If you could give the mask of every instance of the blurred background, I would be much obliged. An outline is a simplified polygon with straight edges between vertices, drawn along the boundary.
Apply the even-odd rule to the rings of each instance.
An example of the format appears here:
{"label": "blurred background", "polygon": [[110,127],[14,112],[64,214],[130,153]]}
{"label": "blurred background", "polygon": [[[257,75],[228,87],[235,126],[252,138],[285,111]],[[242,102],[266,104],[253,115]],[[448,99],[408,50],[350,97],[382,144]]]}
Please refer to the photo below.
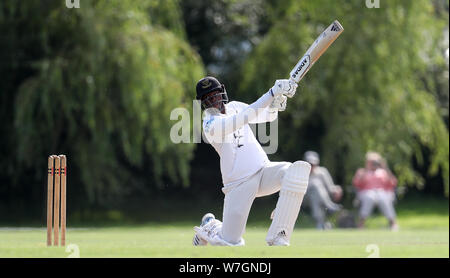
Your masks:
{"label": "blurred background", "polygon": [[[1,0],[0,5],[0,225],[45,225],[47,158],[50,154],[66,154],[68,159],[68,226],[90,223],[137,223],[145,221],[198,220],[207,210],[221,216],[223,198],[219,159],[212,147],[206,144],[172,144],[168,133],[175,122],[170,120],[170,112],[177,107],[192,109],[196,82],[206,74],[215,76],[225,84],[230,99],[251,102],[268,90],[276,79],[287,78],[290,71],[320,33],[337,18],[346,30],[320,59],[302,81],[295,97],[289,100],[287,110],[279,114],[279,148],[269,159],[276,161],[294,161],[302,159],[305,151],[314,150],[320,153],[322,165],[328,168],[335,182],[345,187],[342,205],[350,207],[354,198],[350,183],[355,171],[364,165],[364,155],[369,149],[384,155],[399,184],[399,215],[409,209],[426,210],[436,206],[438,211],[448,214],[449,174],[449,0],[379,0],[379,8],[369,8],[364,0],[209,0],[79,0],[80,8],[67,8],[65,0]],[[276,194],[256,201],[249,220],[267,219],[276,202]]]}

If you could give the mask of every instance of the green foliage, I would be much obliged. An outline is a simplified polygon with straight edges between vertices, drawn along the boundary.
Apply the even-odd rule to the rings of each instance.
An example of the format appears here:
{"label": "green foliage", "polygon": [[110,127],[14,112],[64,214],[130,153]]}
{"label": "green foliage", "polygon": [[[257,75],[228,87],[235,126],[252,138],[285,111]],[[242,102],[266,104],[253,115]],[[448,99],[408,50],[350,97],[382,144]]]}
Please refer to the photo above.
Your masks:
{"label": "green foliage", "polygon": [[159,26],[171,31],[180,38],[186,38],[185,29],[182,13],[180,6],[179,0],[151,0],[147,2],[150,22],[153,26]]}
{"label": "green foliage", "polygon": [[[9,40],[22,42],[0,52],[8,51],[15,60],[1,67],[2,72],[13,71],[15,76],[23,76],[6,93],[13,108],[9,116],[12,121],[10,149],[2,161],[14,165],[14,175],[31,174],[32,181],[43,185],[47,155],[54,153],[67,154],[69,166],[69,177],[71,184],[83,186],[80,197],[96,204],[112,204],[112,200],[120,200],[130,192],[143,191],[170,183],[178,185],[189,185],[189,164],[194,146],[190,144],[172,144],[169,139],[171,122],[169,116],[172,109],[180,106],[190,108],[194,83],[205,74],[199,57],[183,39],[181,35],[162,28],[152,26],[145,11],[152,10],[147,1],[83,1],[81,9],[67,9],[64,4],[51,2],[45,5],[40,1],[6,1],[1,7],[2,14],[0,26],[11,29]],[[169,18],[174,15],[169,8],[159,12],[160,18]],[[16,64],[22,64],[24,68],[10,68]],[[12,186],[23,186],[24,178],[20,184],[12,182]]]}
{"label": "green foliage", "polygon": [[184,0],[180,3],[182,8],[187,33],[189,41],[194,48],[198,51],[201,56],[209,74],[220,77],[221,82],[226,82],[228,91],[233,91],[240,81],[239,72],[235,69],[239,68],[245,58],[255,45],[259,43],[262,35],[266,32],[269,27],[266,5],[264,0],[220,0],[210,1]]}
{"label": "green foliage", "polygon": [[[43,208],[46,158],[50,154],[64,153],[68,156],[70,205],[83,215],[98,205],[112,206],[137,197],[146,201],[148,194],[185,195],[177,186],[195,184],[191,191],[207,195],[217,188],[205,190],[204,183],[220,183],[218,169],[210,161],[210,152],[199,150],[196,164],[192,163],[194,145],[170,143],[170,113],[174,107],[191,108],[195,82],[205,74],[204,63],[209,74],[217,75],[226,85],[231,98],[251,102],[268,89],[276,78],[286,78],[292,67],[324,28],[337,18],[344,25],[345,31],[316,64],[301,83],[297,97],[289,100],[287,112],[281,113],[278,160],[297,160],[311,147],[321,152],[323,162],[344,185],[349,183],[355,170],[362,165],[365,151],[377,150],[386,157],[402,185],[423,186],[425,182],[440,176],[448,190],[448,64],[442,55],[449,45],[443,34],[448,31],[448,0],[382,0],[380,9],[367,9],[364,1],[226,0],[214,1],[170,0],[81,0],[81,9],[67,9],[63,0],[2,0],[0,4],[0,115],[0,212],[13,207],[24,211]],[[199,173],[190,174],[190,165],[201,165]],[[208,171],[206,182],[203,174]]]}
{"label": "green foliage", "polygon": [[288,109],[281,114],[278,157],[300,159],[307,148],[315,148],[321,152],[323,163],[331,169],[335,176],[340,177],[345,184],[349,184],[356,169],[362,166],[365,152],[372,150],[378,151],[386,157],[399,180],[400,185],[424,186],[425,177],[417,171],[415,164],[424,167],[423,149],[429,150],[431,162],[428,168],[428,176],[442,175],[448,197],[449,177],[449,134],[432,87],[436,82],[430,73],[432,65],[445,63],[439,43],[447,20],[435,16],[433,7],[429,1],[383,1],[379,9],[367,9],[362,1],[335,1],[331,6],[327,0],[315,1],[285,1],[284,10],[273,12],[281,16],[244,65],[241,74],[244,78],[240,88],[240,95],[250,101],[272,86],[274,79],[287,78],[292,67],[320,33],[335,19],[339,20],[345,28],[344,32],[319,60],[302,81],[295,97],[288,101]]}

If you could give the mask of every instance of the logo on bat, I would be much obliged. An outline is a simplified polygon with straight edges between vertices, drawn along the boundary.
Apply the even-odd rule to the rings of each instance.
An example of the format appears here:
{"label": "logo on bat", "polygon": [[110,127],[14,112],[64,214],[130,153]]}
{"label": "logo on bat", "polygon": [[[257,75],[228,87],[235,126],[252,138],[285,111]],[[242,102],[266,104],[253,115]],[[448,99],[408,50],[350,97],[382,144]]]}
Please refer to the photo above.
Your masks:
{"label": "logo on bat", "polygon": [[296,68],[296,69],[292,75],[293,80],[294,79],[298,76],[302,76],[309,67],[310,63],[310,57],[309,55],[305,55],[302,60],[299,62],[297,67]]}
{"label": "logo on bat", "polygon": [[341,30],[339,26],[335,23],[334,23],[331,29],[331,31],[336,31],[336,32]]}

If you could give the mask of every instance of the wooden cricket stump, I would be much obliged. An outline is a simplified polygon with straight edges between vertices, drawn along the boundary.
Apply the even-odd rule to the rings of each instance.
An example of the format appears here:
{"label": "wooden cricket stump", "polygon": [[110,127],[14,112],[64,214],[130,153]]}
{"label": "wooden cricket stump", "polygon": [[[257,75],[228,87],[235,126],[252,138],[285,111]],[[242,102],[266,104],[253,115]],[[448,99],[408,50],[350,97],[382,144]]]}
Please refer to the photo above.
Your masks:
{"label": "wooden cricket stump", "polygon": [[[47,194],[48,192],[47,201],[47,246],[52,246],[52,231],[54,235],[53,242],[54,247],[60,245],[65,247],[66,231],[66,188],[67,166],[67,160],[65,155],[50,155],[48,159],[48,171]],[[61,232],[61,242],[59,241],[60,237]]]}

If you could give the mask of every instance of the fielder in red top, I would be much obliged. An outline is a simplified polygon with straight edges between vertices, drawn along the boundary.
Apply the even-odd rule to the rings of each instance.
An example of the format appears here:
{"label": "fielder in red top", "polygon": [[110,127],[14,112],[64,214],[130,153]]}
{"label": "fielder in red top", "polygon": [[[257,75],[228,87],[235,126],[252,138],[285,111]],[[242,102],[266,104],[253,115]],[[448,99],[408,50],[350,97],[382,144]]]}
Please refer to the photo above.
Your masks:
{"label": "fielder in red top", "polygon": [[365,168],[358,169],[353,179],[353,184],[357,191],[357,198],[360,203],[359,219],[360,217],[359,227],[363,227],[366,220],[370,215],[375,205],[376,205],[388,220],[391,230],[398,230],[398,226],[396,222],[396,214],[394,206],[395,196],[395,189],[397,185],[397,180],[387,166],[383,158],[378,153],[372,152],[368,152],[366,155],[366,163]]}

